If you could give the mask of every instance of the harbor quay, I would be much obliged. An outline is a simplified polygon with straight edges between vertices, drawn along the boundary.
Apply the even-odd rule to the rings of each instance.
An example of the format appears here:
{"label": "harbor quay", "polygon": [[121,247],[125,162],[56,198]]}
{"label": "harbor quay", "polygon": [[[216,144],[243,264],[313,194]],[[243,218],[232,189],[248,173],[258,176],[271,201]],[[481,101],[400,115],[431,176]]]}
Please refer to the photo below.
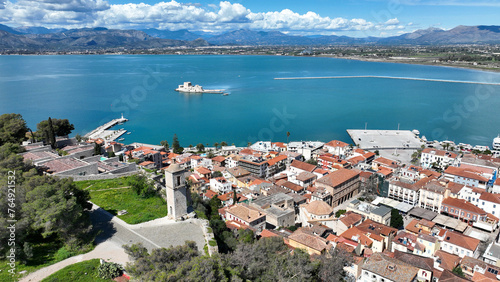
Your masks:
{"label": "harbor quay", "polygon": [[92,131],[84,135],[84,137],[91,139],[98,139],[100,138],[106,141],[113,141],[121,136],[127,132],[128,131],[124,129],[114,130],[110,130],[108,129],[118,124],[124,123],[125,122],[129,120],[125,118],[124,118],[122,113],[121,118],[111,120],[105,124],[98,127]]}
{"label": "harbor quay", "polygon": [[359,148],[367,150],[386,149],[420,149],[425,143],[418,135],[411,131],[407,130],[361,130],[349,129],[347,132],[353,141]]}

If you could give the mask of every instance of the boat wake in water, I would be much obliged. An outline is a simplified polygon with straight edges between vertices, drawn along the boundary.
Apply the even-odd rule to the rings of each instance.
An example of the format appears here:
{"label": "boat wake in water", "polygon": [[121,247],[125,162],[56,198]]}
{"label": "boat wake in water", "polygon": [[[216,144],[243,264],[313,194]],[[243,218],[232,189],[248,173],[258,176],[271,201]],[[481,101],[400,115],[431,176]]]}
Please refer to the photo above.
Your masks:
{"label": "boat wake in water", "polygon": [[368,78],[391,79],[411,80],[420,81],[429,81],[436,82],[455,83],[474,84],[489,85],[500,86],[500,83],[486,82],[467,81],[453,80],[438,79],[424,78],[402,77],[387,76],[365,75],[361,75],[359,76],[335,76],[313,77],[291,77],[273,78],[276,80],[289,80],[312,79],[335,79],[358,78]]}

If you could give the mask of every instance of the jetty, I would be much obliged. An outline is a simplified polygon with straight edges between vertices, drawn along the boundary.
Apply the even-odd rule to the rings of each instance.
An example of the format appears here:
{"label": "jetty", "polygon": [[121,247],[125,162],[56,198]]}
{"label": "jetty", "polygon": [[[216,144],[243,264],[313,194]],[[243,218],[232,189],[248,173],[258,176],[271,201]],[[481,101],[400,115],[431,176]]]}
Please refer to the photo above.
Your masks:
{"label": "jetty", "polygon": [[111,120],[103,125],[102,125],[90,132],[84,135],[84,137],[91,139],[97,139],[101,138],[107,142],[114,141],[127,132],[128,131],[124,129],[114,130],[108,130],[111,128],[115,126],[116,125],[121,124],[128,121],[128,119],[124,118],[122,113],[121,118]]}
{"label": "jetty", "polygon": [[359,146],[359,148],[366,150],[378,150],[405,149],[420,149],[423,144],[425,144],[414,132],[407,130],[372,130],[360,129],[362,130],[349,129],[347,131],[353,142]]}
{"label": "jetty", "polygon": [[297,80],[320,79],[338,79],[361,78],[365,78],[388,79],[410,80],[419,81],[440,82],[449,83],[453,83],[474,84],[485,85],[500,86],[500,83],[490,82],[463,81],[459,80],[434,79],[430,78],[425,78],[403,77],[388,76],[366,75],[360,75],[356,76],[335,76],[313,77],[281,77],[273,78],[276,80]]}

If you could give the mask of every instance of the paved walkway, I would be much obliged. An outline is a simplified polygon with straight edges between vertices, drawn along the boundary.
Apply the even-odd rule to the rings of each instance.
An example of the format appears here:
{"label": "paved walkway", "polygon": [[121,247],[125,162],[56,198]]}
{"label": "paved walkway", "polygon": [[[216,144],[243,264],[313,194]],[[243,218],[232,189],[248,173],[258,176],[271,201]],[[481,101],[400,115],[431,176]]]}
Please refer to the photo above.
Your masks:
{"label": "paved walkway", "polygon": [[88,253],[72,257],[29,274],[20,280],[22,282],[33,281],[40,281],[55,272],[65,267],[75,263],[96,258],[101,258],[107,261],[112,261],[125,265],[129,260],[128,256],[123,250],[122,245],[127,244],[141,243],[150,251],[155,248],[175,246],[184,244],[185,240],[191,240],[196,242],[198,248],[202,253],[205,242],[203,232],[195,219],[179,222],[166,218],[162,218],[139,224],[131,225],[116,217],[99,207],[94,205],[90,215],[95,229],[103,231],[96,238],[96,246],[94,250]]}

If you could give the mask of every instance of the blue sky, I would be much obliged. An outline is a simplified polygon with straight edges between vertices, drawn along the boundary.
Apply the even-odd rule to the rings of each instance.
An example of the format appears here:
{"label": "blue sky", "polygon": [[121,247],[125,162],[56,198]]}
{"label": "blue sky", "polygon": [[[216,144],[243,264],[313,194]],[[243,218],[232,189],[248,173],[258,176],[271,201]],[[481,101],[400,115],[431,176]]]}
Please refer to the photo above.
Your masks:
{"label": "blue sky", "polygon": [[110,28],[154,28],[175,30],[182,29],[218,33],[234,29],[275,30],[286,33],[304,35],[317,34],[332,34],[362,37],[367,36],[391,36],[431,27],[449,29],[459,25],[500,25],[500,1],[485,0],[471,1],[449,0],[311,0],[301,1],[287,0],[194,1],[114,0],[0,0],[0,23],[12,26],[37,26],[74,28],[103,26]]}

